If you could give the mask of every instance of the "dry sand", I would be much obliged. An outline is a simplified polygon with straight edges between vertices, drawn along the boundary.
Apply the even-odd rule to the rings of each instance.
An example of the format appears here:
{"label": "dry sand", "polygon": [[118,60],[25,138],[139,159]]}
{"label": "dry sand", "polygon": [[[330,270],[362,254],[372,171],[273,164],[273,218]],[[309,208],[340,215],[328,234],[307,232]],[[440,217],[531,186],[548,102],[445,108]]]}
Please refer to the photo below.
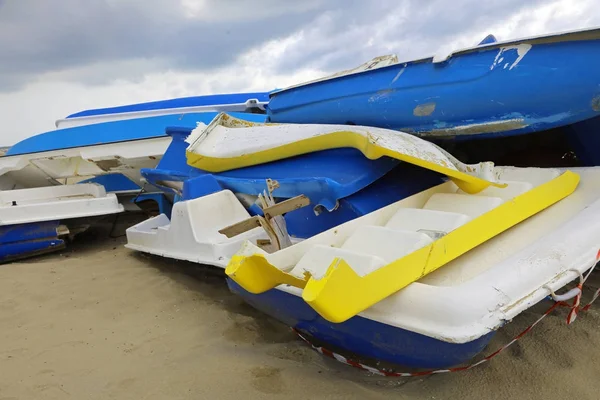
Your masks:
{"label": "dry sand", "polygon": [[[262,398],[299,399],[313,398],[338,399],[600,399],[600,303],[570,326],[564,324],[565,310],[560,310],[547,318],[517,344],[487,364],[466,372],[431,376],[427,378],[381,378],[326,359],[307,347],[284,326],[252,309],[229,292],[223,278],[196,265],[140,255],[124,248],[125,237],[108,238],[107,231],[100,229],[84,234],[64,252],[0,267],[0,399],[258,399]],[[498,334],[487,351],[495,350],[544,311],[545,307],[538,307],[522,315]]]}

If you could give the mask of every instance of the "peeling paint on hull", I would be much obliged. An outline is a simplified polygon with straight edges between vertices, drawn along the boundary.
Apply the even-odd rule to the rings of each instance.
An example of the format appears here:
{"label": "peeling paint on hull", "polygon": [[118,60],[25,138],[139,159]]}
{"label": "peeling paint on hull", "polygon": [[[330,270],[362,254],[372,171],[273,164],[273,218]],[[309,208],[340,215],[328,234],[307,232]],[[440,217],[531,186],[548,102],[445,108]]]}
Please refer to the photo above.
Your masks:
{"label": "peeling paint on hull", "polygon": [[[494,61],[490,67],[490,70],[492,70],[504,61],[504,57],[501,56],[506,52],[511,50],[515,50],[517,55],[516,59],[512,63],[508,69],[511,70],[519,64],[519,63],[531,49],[533,45],[527,44],[521,44],[513,46],[509,46],[501,48],[495,58]],[[504,70],[508,66],[508,62],[504,64]]]}
{"label": "peeling paint on hull", "polygon": [[428,131],[419,133],[420,135],[443,136],[468,135],[477,134],[501,132],[521,129],[527,126],[524,119],[511,119],[513,120],[495,121],[482,123],[463,125],[459,125],[449,128],[435,129]]}
{"label": "peeling paint on hull", "polygon": [[413,111],[413,115],[421,117],[424,116],[428,116],[432,114],[436,107],[436,103],[425,103],[427,104],[422,104],[415,107]]}
{"label": "peeling paint on hull", "polygon": [[406,131],[425,137],[429,136],[466,139],[472,137],[491,137],[523,134],[565,126],[596,117],[600,111],[600,77],[596,67],[600,61],[600,29],[573,41],[547,40],[538,39],[526,42],[482,46],[475,51],[455,53],[444,62],[436,63],[429,59],[393,64],[340,76],[272,93],[267,109],[268,121],[278,123],[311,123],[364,125]]}

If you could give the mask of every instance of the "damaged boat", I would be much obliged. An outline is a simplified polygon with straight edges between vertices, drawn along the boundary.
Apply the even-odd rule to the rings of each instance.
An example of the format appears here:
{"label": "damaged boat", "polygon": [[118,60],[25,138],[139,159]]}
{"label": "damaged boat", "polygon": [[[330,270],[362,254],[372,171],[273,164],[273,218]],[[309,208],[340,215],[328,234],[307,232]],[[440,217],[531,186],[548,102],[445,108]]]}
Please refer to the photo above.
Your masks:
{"label": "damaged boat", "polygon": [[[260,196],[272,196],[274,201],[303,206],[284,215],[285,229],[294,241],[299,241],[440,183],[441,175],[389,157],[372,160],[365,158],[359,150],[347,148],[326,150],[267,163],[220,172],[210,172],[190,166],[186,161],[186,148],[196,135],[209,129],[206,124],[200,124],[197,129],[174,128],[167,131],[174,139],[157,167],[153,169],[144,169],[140,172],[148,182],[161,188],[174,199],[173,209],[127,229],[127,248],[161,256],[224,267],[243,241],[244,236],[229,237],[214,228],[225,227],[250,218],[268,218],[260,200]],[[230,115],[220,114],[210,128],[223,124],[253,124],[247,120],[241,120]],[[247,233],[245,238],[256,243],[269,239],[263,228],[257,228]],[[278,205],[279,212],[290,211]]]}
{"label": "damaged boat", "polygon": [[583,168],[571,170],[496,167],[494,172],[500,181],[509,184],[505,189],[489,188],[472,195],[466,194],[451,182],[447,182],[276,252],[268,253],[249,242],[233,257],[226,270],[230,288],[255,307],[292,327],[312,341],[377,363],[381,361],[416,368],[447,368],[470,360],[484,349],[496,331],[520,313],[577,279],[595,264],[599,246],[597,238],[600,232],[600,168]]}
{"label": "damaged boat", "polygon": [[[281,211],[276,204],[265,204],[265,219],[240,214],[215,226],[203,225],[201,234],[214,237],[243,239],[243,245],[229,260],[226,269],[230,289],[255,307],[291,326],[306,338],[371,360],[421,368],[444,368],[468,361],[482,351],[497,330],[521,312],[564,287],[595,265],[599,246],[600,220],[600,168],[523,168],[495,166],[488,162],[466,166],[436,145],[405,133],[378,128],[355,126],[245,123],[222,115],[206,127],[199,126],[190,137],[187,152],[188,163],[213,172],[226,171],[330,149],[353,147],[369,158],[389,157],[447,176],[446,181],[305,239],[294,241],[278,228],[272,214],[289,216],[305,205],[282,202]],[[252,229],[269,237],[265,240],[247,240]],[[234,222],[228,226],[220,226],[224,222]]]}
{"label": "damaged boat", "polygon": [[[199,123],[211,121],[218,112],[202,112],[131,119],[93,124],[47,132],[22,141],[11,147],[4,157],[0,158],[0,190],[9,190],[21,188],[48,187],[63,184],[88,183],[98,183],[104,185],[107,191],[129,200],[135,197],[138,202],[161,193],[160,189],[144,184],[140,173],[140,169],[156,167],[170,143],[170,138],[164,132],[171,125],[193,128]],[[240,113],[240,116],[257,121],[264,121],[264,115]],[[138,196],[143,188],[145,193]]]}
{"label": "damaged boat", "polygon": [[[594,28],[499,42],[491,35],[478,45],[426,58],[401,63],[395,55],[377,57],[353,69],[336,73],[330,76],[272,92],[267,109],[268,121],[282,123],[354,124],[398,130],[430,139],[457,139],[486,138],[531,133],[566,126],[598,117],[600,112],[600,77],[595,67],[600,47],[600,29]],[[580,126],[587,133],[592,134],[596,130]]]}
{"label": "damaged boat", "polygon": [[[199,123],[211,121],[220,109],[243,111],[239,114],[251,120],[264,121],[264,93],[204,96],[86,111],[68,117],[57,125],[59,129],[40,134],[24,140],[10,147],[0,159],[0,197],[13,200],[3,205],[5,215],[0,217],[2,251],[0,260],[16,259],[64,247],[63,235],[67,234],[72,237],[74,232],[73,225],[60,222],[65,219],[72,221],[129,210],[163,210],[171,208],[160,189],[143,182],[140,169],[155,167],[162,157],[170,141],[164,130],[172,125],[194,128]],[[20,222],[14,220],[14,214],[27,209],[27,219]],[[79,211],[72,215],[68,213],[70,209]]]}

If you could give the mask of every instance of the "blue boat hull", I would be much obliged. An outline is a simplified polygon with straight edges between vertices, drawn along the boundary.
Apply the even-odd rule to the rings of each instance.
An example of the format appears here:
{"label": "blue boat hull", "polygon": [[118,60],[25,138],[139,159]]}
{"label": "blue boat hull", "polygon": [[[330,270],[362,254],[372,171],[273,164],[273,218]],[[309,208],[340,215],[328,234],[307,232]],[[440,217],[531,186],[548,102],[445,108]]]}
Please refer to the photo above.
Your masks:
{"label": "blue boat hull", "polygon": [[[386,157],[369,161],[360,151],[353,149],[337,149],[318,152],[249,167],[213,174],[188,166],[185,159],[186,139],[190,132],[188,128],[170,128],[167,133],[174,138],[156,169],[142,169],[141,174],[150,183],[169,193],[176,193],[164,184],[167,182],[184,182],[180,200],[190,200],[223,190],[230,190],[235,193],[258,195],[266,189],[265,178],[278,180],[279,186],[273,194],[280,199],[290,198],[303,194],[309,198],[310,206],[286,214],[285,218],[289,234],[295,237],[306,238],[382,207],[443,182],[443,177],[436,173]],[[259,207],[251,206],[248,211],[252,214],[263,214]],[[312,210],[318,206],[326,208],[318,215]]]}
{"label": "blue boat hull", "polygon": [[240,296],[249,304],[257,309],[306,335],[309,338],[331,350],[349,353],[370,365],[379,366],[380,361],[410,368],[445,368],[457,365],[470,360],[483,350],[496,332],[492,332],[473,341],[461,344],[449,343],[416,333],[357,316],[339,324],[332,323],[324,319],[313,309],[299,297],[277,289],[273,289],[259,295],[251,294],[229,278],[227,282],[231,291]]}
{"label": "blue boat hull", "polygon": [[0,263],[2,263],[55,251],[65,248],[65,243],[63,239],[58,238],[57,230],[59,225],[59,221],[48,221],[45,222],[0,226]]}
{"label": "blue boat hull", "polygon": [[468,139],[523,134],[569,125],[600,115],[600,75],[596,69],[600,58],[600,39],[563,42],[534,44],[527,50],[526,45],[484,48],[464,54],[458,54],[441,63],[433,63],[431,59],[402,63],[296,87],[272,93],[266,110],[270,122],[347,124],[366,125],[405,131],[431,139]]}
{"label": "blue boat hull", "polygon": [[[174,114],[106,122],[49,131],[26,139],[14,145],[7,151],[6,156],[10,156],[88,146],[99,145],[162,137],[166,136],[165,130],[171,126],[185,127],[193,130],[199,122],[209,124],[219,112],[200,112],[198,113]],[[262,115],[246,113],[237,113],[233,112],[229,114],[244,119],[257,122],[264,122],[266,117]]]}
{"label": "blue boat hull", "polygon": [[191,131],[186,128],[171,128],[166,130],[173,140],[160,162],[155,169],[142,169],[141,174],[148,182],[169,192],[174,192],[160,183],[166,181],[185,182],[183,189],[183,200],[193,199],[212,193],[216,190],[228,189],[234,192],[257,195],[265,190],[265,179],[270,178],[278,181],[280,185],[275,195],[282,198],[289,198],[302,194],[307,195],[312,203],[321,205],[330,210],[336,207],[336,201],[356,192],[380,178],[400,163],[388,157],[375,160],[366,159],[359,151],[352,149],[337,149],[313,153],[263,164],[214,174],[191,167],[186,163],[185,152],[188,144],[185,140]]}

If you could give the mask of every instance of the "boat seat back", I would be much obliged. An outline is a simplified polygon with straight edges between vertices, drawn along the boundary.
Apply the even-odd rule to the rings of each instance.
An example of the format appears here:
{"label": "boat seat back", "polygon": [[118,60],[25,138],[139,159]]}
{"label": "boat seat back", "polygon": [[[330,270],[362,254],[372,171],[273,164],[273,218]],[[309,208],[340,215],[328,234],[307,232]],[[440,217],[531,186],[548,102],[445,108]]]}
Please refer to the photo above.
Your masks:
{"label": "boat seat back", "polygon": [[341,248],[337,248],[325,245],[317,245],[311,248],[300,260],[291,272],[294,276],[302,276],[306,270],[316,277],[321,277],[336,258],[342,259],[351,266],[354,271],[360,276],[366,275],[391,262],[431,243],[432,239],[425,234],[411,231],[398,230],[377,226],[365,226],[360,228],[345,241]]}
{"label": "boat seat back", "polygon": [[[493,187],[491,186],[473,195],[479,196],[499,197],[505,201],[511,199],[528,191],[533,189],[534,185],[528,182],[516,181],[504,181],[508,186],[504,188]],[[461,194],[467,194],[458,188],[456,193]]]}
{"label": "boat seat back", "polygon": [[407,208],[400,208],[387,223],[385,226],[391,229],[398,229],[417,232],[438,232],[446,234],[468,222],[471,218],[465,214],[436,210]]}
{"label": "boat seat back", "polygon": [[473,218],[477,217],[497,207],[503,203],[502,199],[498,197],[482,196],[475,196],[463,194],[449,193],[436,193],[429,198],[423,208],[429,210],[436,210],[463,214]]}
{"label": "boat seat back", "polygon": [[318,279],[322,278],[336,257],[342,259],[351,266],[358,275],[363,276],[380,268],[386,264],[386,261],[380,257],[351,250],[347,249],[337,248],[325,245],[315,245],[308,250],[290,272],[293,276],[303,276],[305,272],[310,272],[312,276]]}
{"label": "boat seat back", "polygon": [[425,234],[407,230],[398,230],[377,226],[363,226],[348,238],[341,247],[343,249],[377,256],[385,260],[386,263],[389,263],[427,245],[432,242],[431,238]]}
{"label": "boat seat back", "polygon": [[217,232],[221,229],[249,218],[251,216],[230,190],[224,190],[186,202],[187,216],[177,210],[173,209],[172,220],[179,218],[189,219],[192,223],[195,239],[202,242],[210,242],[217,243],[226,242],[232,240],[239,240],[239,238],[228,238],[224,235]]}

